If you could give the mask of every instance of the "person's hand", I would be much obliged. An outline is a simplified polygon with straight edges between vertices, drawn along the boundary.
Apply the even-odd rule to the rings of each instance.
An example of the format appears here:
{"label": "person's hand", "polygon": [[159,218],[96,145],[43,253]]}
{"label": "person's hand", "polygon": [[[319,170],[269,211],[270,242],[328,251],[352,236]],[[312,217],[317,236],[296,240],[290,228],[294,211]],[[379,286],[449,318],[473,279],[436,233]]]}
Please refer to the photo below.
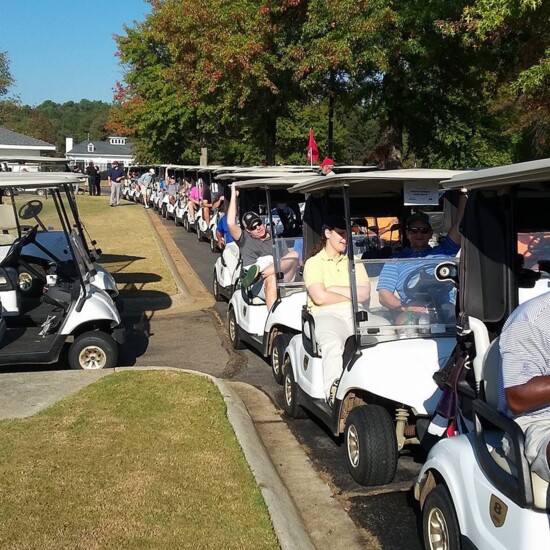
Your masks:
{"label": "person's hand", "polygon": [[239,190],[236,184],[236,182],[233,182],[231,185],[233,195],[237,197],[239,196]]}
{"label": "person's hand", "polygon": [[217,245],[220,250],[224,248],[224,243],[222,239],[220,239],[217,241]]}
{"label": "person's hand", "polygon": [[423,314],[421,313],[428,313],[428,309],[424,306],[413,305],[409,306],[403,306],[397,309],[400,309],[400,311],[407,312],[411,312]]}

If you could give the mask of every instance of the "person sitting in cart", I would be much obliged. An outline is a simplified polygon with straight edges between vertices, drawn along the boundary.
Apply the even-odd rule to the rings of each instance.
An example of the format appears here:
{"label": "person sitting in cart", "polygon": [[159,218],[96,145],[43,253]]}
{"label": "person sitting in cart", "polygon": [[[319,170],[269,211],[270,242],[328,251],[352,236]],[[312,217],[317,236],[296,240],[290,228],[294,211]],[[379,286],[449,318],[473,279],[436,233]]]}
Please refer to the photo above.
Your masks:
{"label": "person sitting in cart", "polygon": [[[429,245],[433,232],[428,214],[421,212],[414,213],[407,218],[406,225],[406,233],[410,246],[395,254],[392,258],[414,259],[427,257],[432,258],[443,258],[454,257],[459,253],[461,237],[458,229],[464,210],[466,202],[466,195],[460,195],[457,211],[456,220],[441,244],[435,247]],[[404,290],[404,284],[408,276],[420,267],[419,262],[387,262],[381,271],[377,287],[380,303],[396,313],[395,323],[404,325],[411,314],[418,314],[427,313],[426,305],[413,302],[406,294]],[[449,297],[451,303],[455,298]]]}
{"label": "person sitting in cart", "polygon": [[[270,310],[277,298],[276,276],[274,263],[272,238],[261,218],[256,212],[250,211],[245,213],[242,218],[244,232],[238,224],[236,215],[237,209],[237,199],[239,191],[233,183],[230,203],[227,212],[227,222],[230,233],[240,249],[243,265],[243,269],[247,271],[241,281],[242,287],[247,287],[256,283],[252,289],[253,293],[265,299],[267,306]],[[292,280],[298,266],[298,252],[289,251],[284,241],[279,241],[280,265],[283,275],[284,282]]]}
{"label": "person sitting in cart", "polygon": [[[501,356],[502,382],[499,394],[499,411],[513,419],[521,428],[525,435],[525,455],[533,471],[550,483],[550,301],[550,291],[525,302],[515,309],[504,326],[499,343]],[[503,441],[503,451],[513,459],[513,454],[506,437]]]}
{"label": "person sitting in cart", "polygon": [[[324,389],[327,402],[332,406],[337,387],[343,368],[343,354],[346,340],[355,333],[355,325],[352,304],[347,252],[346,224],[344,218],[331,216],[324,222],[322,238],[313,249],[305,263],[303,276],[308,296],[307,306],[315,321],[315,336],[322,355]],[[357,269],[355,273],[356,278],[357,298],[359,303],[365,302],[370,297],[370,282],[365,269]]]}

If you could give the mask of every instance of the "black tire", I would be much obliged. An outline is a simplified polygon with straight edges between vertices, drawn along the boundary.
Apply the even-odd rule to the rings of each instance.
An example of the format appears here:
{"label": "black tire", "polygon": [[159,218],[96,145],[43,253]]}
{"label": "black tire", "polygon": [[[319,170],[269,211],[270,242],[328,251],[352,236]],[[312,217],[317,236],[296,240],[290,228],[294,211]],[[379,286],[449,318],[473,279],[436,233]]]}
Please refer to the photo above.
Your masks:
{"label": "black tire", "polygon": [[216,274],[216,270],[214,268],[213,277],[213,281],[212,288],[214,297],[217,302],[221,302],[223,301],[223,297],[220,292],[219,287],[219,285]]}
{"label": "black tire", "polygon": [[27,269],[23,266],[18,266],[18,285],[21,295],[25,297],[37,297],[41,295],[46,281],[46,271],[41,265],[29,262],[29,265],[32,269],[32,271]]}
{"label": "black tire", "polygon": [[195,224],[196,234],[198,242],[200,242],[204,239],[202,239],[202,234],[198,223]]}
{"label": "black tire", "polygon": [[244,345],[241,339],[240,332],[240,328],[237,323],[235,313],[233,308],[231,308],[228,313],[228,330],[230,339],[232,346],[235,350],[239,350],[244,349]]}
{"label": "black tire", "polygon": [[460,537],[460,529],[458,521],[451,497],[448,490],[444,485],[440,484],[435,487],[427,496],[422,512],[422,524],[424,543],[426,549],[460,550],[461,546]]}
{"label": "black tire", "polygon": [[118,345],[110,335],[100,331],[90,331],[82,334],[75,339],[69,350],[68,358],[69,364],[72,369],[89,370],[112,368],[116,367],[118,356]]}
{"label": "black tire", "polygon": [[175,226],[180,226],[181,224],[181,220],[179,220],[176,214],[175,209],[174,212],[174,220]]}
{"label": "black tire", "polygon": [[217,243],[214,238],[211,237],[210,240],[210,249],[213,254],[216,254],[218,250],[217,247]]}
{"label": "black tire", "polygon": [[299,404],[298,397],[299,388],[295,380],[290,359],[287,355],[284,362],[283,367],[284,376],[283,377],[283,387],[284,407],[286,414],[292,418],[303,418],[306,416],[305,412]]}
{"label": "black tire", "polygon": [[166,219],[167,217],[167,208],[166,204],[163,204],[161,209],[161,213],[162,217]]}
{"label": "black tire", "polygon": [[377,405],[366,405],[353,408],[347,419],[344,434],[344,439],[348,468],[353,478],[360,484],[370,486],[390,484],[395,475],[397,464],[397,442],[394,423],[386,409]]}
{"label": "black tire", "polygon": [[290,334],[278,334],[273,341],[271,352],[271,363],[272,371],[275,381],[282,386],[284,379],[283,367],[286,348],[292,337]]}

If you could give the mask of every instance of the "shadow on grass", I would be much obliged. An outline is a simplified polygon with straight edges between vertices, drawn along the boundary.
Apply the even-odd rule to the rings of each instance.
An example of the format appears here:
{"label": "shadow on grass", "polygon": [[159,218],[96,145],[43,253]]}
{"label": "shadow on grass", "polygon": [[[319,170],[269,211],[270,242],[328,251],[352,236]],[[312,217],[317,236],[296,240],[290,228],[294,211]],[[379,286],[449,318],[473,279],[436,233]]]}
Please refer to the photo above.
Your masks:
{"label": "shadow on grass", "polygon": [[133,256],[129,255],[113,254],[108,254],[102,253],[101,256],[100,261],[102,265],[113,263],[125,263],[128,265],[134,261],[146,259],[143,257]]}

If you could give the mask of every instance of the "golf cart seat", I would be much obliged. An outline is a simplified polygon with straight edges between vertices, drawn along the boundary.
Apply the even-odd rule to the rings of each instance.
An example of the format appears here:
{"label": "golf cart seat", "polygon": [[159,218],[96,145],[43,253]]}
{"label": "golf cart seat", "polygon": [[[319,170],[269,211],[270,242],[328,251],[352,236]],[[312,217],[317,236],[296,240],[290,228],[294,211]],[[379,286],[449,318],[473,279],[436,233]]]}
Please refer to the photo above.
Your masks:
{"label": "golf cart seat", "polygon": [[16,236],[7,232],[10,230],[17,230],[17,224],[14,211],[12,205],[8,204],[0,204],[0,246],[6,245],[10,245],[16,240]]}
{"label": "golf cart seat", "polygon": [[[540,510],[550,510],[550,487],[548,483],[535,473],[531,472],[526,460],[523,455],[525,439],[521,428],[512,420],[497,411],[499,395],[499,380],[501,368],[501,360],[498,337],[490,344],[483,361],[480,388],[484,396],[484,407],[480,407],[479,399],[474,401],[474,412],[498,429],[507,433],[514,450],[514,454],[521,457],[520,463],[505,455],[500,443],[489,449],[482,435],[481,425],[476,421],[476,447],[480,455],[480,460],[487,474],[486,466],[492,474],[494,466],[485,463],[487,451],[494,464],[509,477],[507,485],[510,479],[515,480],[515,486],[511,498],[524,507],[533,507]],[[490,477],[495,484],[499,482]],[[519,499],[515,494],[516,490],[519,495]],[[497,485],[506,494],[505,490]]]}

